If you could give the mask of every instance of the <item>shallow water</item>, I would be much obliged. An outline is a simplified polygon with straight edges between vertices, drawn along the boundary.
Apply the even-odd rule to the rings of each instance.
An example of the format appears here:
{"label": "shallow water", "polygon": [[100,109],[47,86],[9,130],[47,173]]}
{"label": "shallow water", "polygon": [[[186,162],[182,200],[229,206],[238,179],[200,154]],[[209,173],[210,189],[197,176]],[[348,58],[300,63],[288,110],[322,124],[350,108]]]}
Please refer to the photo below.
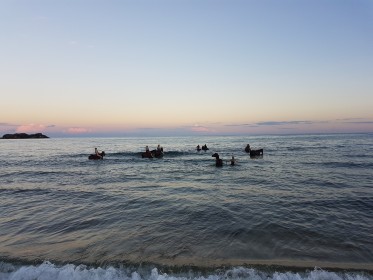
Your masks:
{"label": "shallow water", "polygon": [[[93,268],[96,274],[100,266],[106,274],[112,267],[114,275],[107,279],[141,278],[154,277],[183,277],[174,273],[186,267],[193,270],[191,278],[196,278],[206,268],[211,277],[220,277],[214,268],[224,266],[223,275],[232,269],[240,269],[243,279],[275,278],[271,269],[269,273],[261,275],[263,268],[250,273],[251,265],[279,264],[287,266],[326,267],[341,267],[352,273],[352,268],[373,269],[373,134],[349,135],[310,135],[288,136],[124,138],[93,138],[0,140],[1,167],[0,172],[0,279],[22,279],[16,273],[30,279],[52,279],[31,277],[37,270],[52,274],[71,271],[75,277],[84,277]],[[146,145],[154,149],[160,143],[165,151],[163,159],[141,159],[141,153]],[[238,165],[217,168],[211,155],[217,151],[225,161],[235,156]],[[264,148],[263,158],[251,159],[243,150],[248,142],[254,148]],[[108,154],[103,161],[91,161],[87,158],[96,146]],[[311,278],[322,273],[333,273],[309,270],[299,277]],[[194,150],[197,144],[206,144],[211,149],[206,152]],[[162,272],[168,267],[177,267],[167,276]],[[135,275],[143,265],[147,264],[146,273]],[[129,267],[134,268],[128,276]],[[295,271],[290,278],[297,277]]]}

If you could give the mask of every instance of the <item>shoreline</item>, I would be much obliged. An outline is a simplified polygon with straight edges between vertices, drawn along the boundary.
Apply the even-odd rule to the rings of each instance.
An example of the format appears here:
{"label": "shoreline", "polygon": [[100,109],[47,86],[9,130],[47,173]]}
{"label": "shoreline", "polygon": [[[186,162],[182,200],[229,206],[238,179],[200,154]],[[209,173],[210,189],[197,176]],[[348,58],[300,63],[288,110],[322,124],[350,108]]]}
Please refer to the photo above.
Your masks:
{"label": "shoreline", "polygon": [[331,272],[366,272],[373,275],[373,263],[357,263],[345,262],[341,263],[337,262],[313,261],[281,260],[232,260],[228,261],[216,260],[198,260],[187,259],[175,261],[168,263],[157,261],[138,261],[140,262],[112,260],[114,261],[96,261],[92,262],[82,261],[61,261],[49,259],[45,260],[38,259],[32,260],[17,258],[0,258],[0,263],[5,263],[17,266],[31,265],[36,266],[49,262],[57,266],[62,266],[70,264],[78,266],[82,265],[95,268],[101,267],[102,268],[113,267],[117,268],[121,267],[140,268],[157,268],[166,273],[175,272],[180,273],[190,271],[202,271],[207,273],[219,270],[225,270],[238,267],[251,268],[261,271],[292,272],[304,272],[319,269]]}

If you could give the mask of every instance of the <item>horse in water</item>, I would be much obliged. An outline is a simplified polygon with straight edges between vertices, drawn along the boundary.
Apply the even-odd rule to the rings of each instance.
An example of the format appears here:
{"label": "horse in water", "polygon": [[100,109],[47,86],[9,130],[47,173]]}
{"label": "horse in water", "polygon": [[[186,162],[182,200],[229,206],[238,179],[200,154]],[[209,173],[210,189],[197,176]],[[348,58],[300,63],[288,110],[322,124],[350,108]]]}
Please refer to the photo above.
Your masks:
{"label": "horse in water", "polygon": [[251,158],[256,157],[263,156],[263,149],[260,149],[252,150],[249,144],[248,143],[245,149],[245,152],[249,153]]}
{"label": "horse in water", "polygon": [[215,153],[211,156],[216,158],[216,167],[222,167],[223,165],[223,160],[219,158],[219,154],[217,153]]}
{"label": "horse in water", "polygon": [[157,150],[147,151],[142,153],[142,158],[162,158],[163,156],[163,148],[159,149],[161,150],[155,149]]}
{"label": "horse in water", "polygon": [[89,155],[88,159],[92,160],[96,160],[103,159],[104,156],[106,155],[104,151],[103,150],[100,154],[99,152],[97,156],[97,154],[93,154]]}

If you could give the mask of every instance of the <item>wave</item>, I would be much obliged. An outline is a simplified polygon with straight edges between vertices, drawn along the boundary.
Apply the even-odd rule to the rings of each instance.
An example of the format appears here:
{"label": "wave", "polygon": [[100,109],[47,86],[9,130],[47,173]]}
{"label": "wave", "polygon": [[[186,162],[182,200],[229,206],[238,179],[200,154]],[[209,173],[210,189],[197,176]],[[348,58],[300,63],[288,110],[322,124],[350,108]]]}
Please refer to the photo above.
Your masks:
{"label": "wave", "polygon": [[[132,157],[136,157],[141,158],[141,156],[144,151],[135,151],[113,152],[113,153],[104,151],[106,154],[105,159],[113,158]],[[180,156],[196,154],[198,152],[194,150],[176,151],[171,151],[173,150],[169,151],[164,151],[164,156],[171,157],[176,157]],[[66,156],[73,158],[89,158],[87,157],[91,154],[83,154],[79,153],[81,154],[68,155]]]}
{"label": "wave", "polygon": [[[119,157],[127,157],[132,156],[141,157],[141,156],[144,151],[140,151],[138,152],[125,152],[109,153],[105,154],[108,156]],[[196,153],[198,152],[188,150],[182,151],[176,151],[170,150],[172,151],[164,151],[164,156],[174,157],[186,155]]]}
{"label": "wave", "polygon": [[240,267],[209,269],[197,269],[194,267],[166,268],[151,266],[120,266],[94,267],[81,264],[81,265],[70,264],[58,265],[52,263],[48,261],[45,261],[38,265],[23,265],[4,262],[0,262],[0,279],[5,280],[45,280],[52,279],[65,280],[78,279],[83,280],[87,279],[124,280],[253,280],[300,280],[304,279],[311,280],[327,279],[334,280],[372,280],[373,276],[372,272],[366,271],[348,271],[344,270],[334,271],[329,271],[318,268],[312,270],[302,269],[286,270],[282,268],[268,266],[260,268],[244,267]]}

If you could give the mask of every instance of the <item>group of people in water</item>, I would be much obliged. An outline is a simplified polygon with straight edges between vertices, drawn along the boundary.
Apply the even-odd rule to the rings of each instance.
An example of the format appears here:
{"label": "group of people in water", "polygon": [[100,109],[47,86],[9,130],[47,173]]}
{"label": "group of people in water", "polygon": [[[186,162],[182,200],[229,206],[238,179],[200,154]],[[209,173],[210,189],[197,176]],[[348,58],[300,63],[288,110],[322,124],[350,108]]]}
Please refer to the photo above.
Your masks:
{"label": "group of people in water", "polygon": [[208,146],[206,144],[202,146],[202,149],[199,144],[198,146],[197,144],[196,150],[197,148],[197,152],[198,151],[204,150],[205,151],[210,149],[206,147]]}
{"label": "group of people in water", "polygon": [[[142,158],[159,158],[163,157],[163,147],[162,147],[158,144],[157,148],[153,150],[149,150],[149,146],[145,146],[145,152],[142,153]],[[250,154],[250,157],[259,156],[263,156],[263,149],[253,150],[251,149],[249,144],[248,143],[244,151]],[[105,156],[105,152],[103,151],[100,153],[96,147],[95,150],[95,154],[91,154],[88,159],[101,159]],[[218,153],[214,153],[211,157],[215,157],[216,162],[216,166],[219,167],[223,166],[223,161],[220,157]],[[203,150],[205,151],[210,150],[208,149],[206,144],[204,144],[201,149],[200,145],[197,145],[196,150],[199,151]],[[236,164],[236,160],[232,154],[232,158],[228,161],[230,164],[232,166]]]}
{"label": "group of people in water", "polygon": [[148,146],[145,147],[145,153],[142,153],[142,158],[158,158],[163,157],[163,147],[162,147],[158,144],[157,148],[154,150],[152,150],[150,151]]}
{"label": "group of people in water", "polygon": [[[163,147],[161,147],[158,143],[158,145],[156,150],[160,152],[163,152]],[[149,148],[147,145],[145,148],[145,152],[150,152]]]}

